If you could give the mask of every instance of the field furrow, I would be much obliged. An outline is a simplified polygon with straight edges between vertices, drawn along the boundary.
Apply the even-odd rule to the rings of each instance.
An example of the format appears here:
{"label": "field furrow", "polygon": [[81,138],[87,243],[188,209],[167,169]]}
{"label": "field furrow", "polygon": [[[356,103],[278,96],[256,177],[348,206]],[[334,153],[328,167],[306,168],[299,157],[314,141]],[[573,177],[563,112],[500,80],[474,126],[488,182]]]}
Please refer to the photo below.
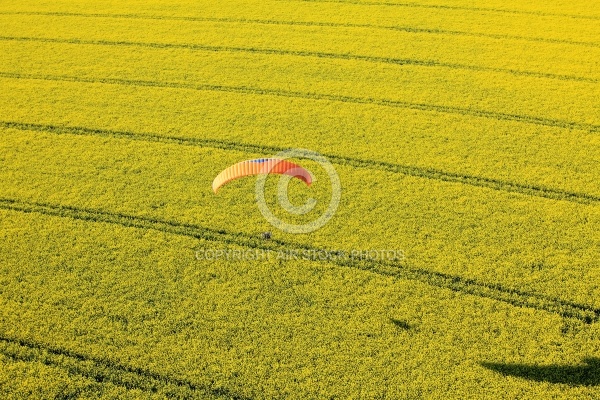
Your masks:
{"label": "field furrow", "polygon": [[[276,236],[291,243],[288,247],[305,246],[350,252],[354,249],[401,249],[406,253],[409,267],[503,286],[598,307],[600,234],[595,230],[600,222],[600,207],[538,198],[416,177],[404,176],[377,170],[358,170],[349,165],[338,168],[344,191],[344,199],[334,219],[323,228],[307,237],[281,233]],[[216,197],[210,189],[210,182],[221,166],[252,155],[233,150],[208,149],[165,143],[130,141],[126,139],[61,135],[9,130],[4,133],[4,146],[14,149],[15,153],[7,162],[20,166],[18,170],[8,169],[0,170],[0,177],[5,187],[0,196],[4,199],[69,207],[100,210],[104,212],[121,214],[154,220],[161,226],[166,221],[176,221],[173,229],[186,231],[185,223],[200,227],[190,234],[203,238],[221,231],[258,238],[261,231],[270,229],[254,202],[254,183],[234,181],[233,188]],[[224,201],[236,205],[236,211],[222,205]],[[213,158],[221,160],[217,166],[208,167]],[[344,223],[349,218],[356,218],[357,223],[350,225]],[[550,281],[561,281],[560,287],[549,285]],[[151,161],[150,154],[161,154],[160,158]],[[328,184],[327,177],[322,177],[321,188]],[[375,222],[382,219],[388,221],[384,227]],[[66,143],[48,148],[48,143]],[[449,230],[455,233],[450,239],[446,234]],[[87,185],[75,185],[79,181],[85,181]],[[348,182],[364,182],[358,186]],[[301,196],[317,194],[312,191]],[[323,200],[326,191],[317,199]]]}
{"label": "field furrow", "polygon": [[[33,80],[4,78],[3,84],[8,90],[0,95],[0,119],[7,122],[76,126],[93,129],[151,133],[158,135],[211,139],[251,145],[310,148],[325,154],[436,170],[451,174],[501,180],[523,186],[541,187],[594,196],[600,195],[600,183],[597,179],[600,169],[596,148],[600,142],[600,134],[581,131],[571,131],[562,127],[547,127],[519,122],[407,109],[394,113],[388,112],[393,106],[310,99],[267,95],[249,88],[198,87],[182,90],[186,83],[173,83],[173,87],[154,87],[151,82],[114,82],[68,82],[85,78],[60,78],[56,81]],[[119,111],[119,119],[106,114],[106,109]]]}
{"label": "field furrow", "polygon": [[274,49],[295,52],[313,52],[355,55],[365,57],[420,60],[441,64],[470,66],[474,68],[511,70],[516,72],[567,76],[596,80],[600,78],[596,61],[600,53],[600,48],[591,47],[583,48],[566,44],[503,39],[493,40],[481,37],[444,36],[401,31],[383,32],[365,28],[351,28],[269,24],[255,25],[205,21],[165,20],[157,19],[132,29],[132,21],[125,18],[93,18],[94,24],[90,24],[90,19],[70,16],[40,16],[0,15],[0,36],[28,37],[73,40],[107,40],[116,41],[126,39],[139,42],[191,43],[181,38],[195,38],[195,44],[203,45]]}
{"label": "field furrow", "polygon": [[[526,380],[501,380],[498,373],[484,367],[485,363],[551,363],[578,365],[593,349],[598,326],[569,322],[549,314],[443,290],[430,290],[427,285],[308,262],[243,262],[212,262],[195,260],[194,250],[208,243],[195,239],[111,225],[1,210],[2,235],[9,241],[17,240],[21,246],[1,245],[5,260],[24,260],[19,271],[4,268],[1,277],[5,289],[0,297],[0,317],[10,332],[3,331],[2,353],[9,357],[15,353],[84,375],[105,376],[131,386],[132,394],[149,399],[138,387],[156,386],[155,398],[166,398],[169,393],[190,398],[189,389],[169,386],[172,381],[186,382],[193,387],[207,386],[235,398],[300,398],[328,396],[393,397],[430,395],[440,391],[454,398],[476,390],[483,384],[490,387],[489,397],[524,394],[594,396],[594,386],[530,385]],[[433,380],[421,371],[445,370]],[[140,377],[137,371],[152,369],[152,379]],[[61,390],[52,385],[44,389],[49,396]],[[48,235],[62,238],[56,241],[40,240]],[[316,395],[314,376],[321,376]]]}

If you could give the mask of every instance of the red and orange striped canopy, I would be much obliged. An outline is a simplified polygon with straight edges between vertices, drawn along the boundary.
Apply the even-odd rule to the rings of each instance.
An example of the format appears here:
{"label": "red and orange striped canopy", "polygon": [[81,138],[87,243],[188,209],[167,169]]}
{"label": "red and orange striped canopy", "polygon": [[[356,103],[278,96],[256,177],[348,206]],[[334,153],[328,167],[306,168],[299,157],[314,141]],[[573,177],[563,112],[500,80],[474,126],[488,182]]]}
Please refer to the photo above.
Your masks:
{"label": "red and orange striped canopy", "polygon": [[310,174],[307,170],[296,164],[286,160],[274,158],[264,158],[262,159],[248,160],[237,163],[227,168],[217,175],[212,184],[213,191],[216,193],[220,187],[231,181],[242,177],[263,174],[277,174],[288,175],[300,179],[310,186],[312,182],[312,178]]}

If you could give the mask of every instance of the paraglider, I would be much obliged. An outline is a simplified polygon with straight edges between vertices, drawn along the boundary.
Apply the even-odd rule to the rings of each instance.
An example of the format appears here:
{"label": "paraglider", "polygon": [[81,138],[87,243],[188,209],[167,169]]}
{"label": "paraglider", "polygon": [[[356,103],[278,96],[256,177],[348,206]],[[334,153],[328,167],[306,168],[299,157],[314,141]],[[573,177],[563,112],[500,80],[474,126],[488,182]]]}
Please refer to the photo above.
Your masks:
{"label": "paraglider", "polygon": [[212,189],[216,194],[220,187],[231,181],[242,177],[263,174],[278,174],[291,176],[301,180],[310,186],[312,182],[312,178],[310,172],[302,167],[287,160],[275,158],[261,158],[263,159],[248,160],[237,163],[227,168],[217,175],[212,184]]}

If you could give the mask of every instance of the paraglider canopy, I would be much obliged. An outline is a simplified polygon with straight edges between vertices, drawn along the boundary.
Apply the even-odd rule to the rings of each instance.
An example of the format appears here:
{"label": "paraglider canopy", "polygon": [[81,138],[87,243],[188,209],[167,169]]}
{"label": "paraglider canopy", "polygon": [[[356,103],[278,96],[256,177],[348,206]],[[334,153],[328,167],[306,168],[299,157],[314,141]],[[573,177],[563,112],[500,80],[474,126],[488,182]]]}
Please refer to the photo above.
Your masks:
{"label": "paraglider canopy", "polygon": [[273,158],[260,158],[262,159],[248,160],[237,163],[227,168],[217,175],[212,184],[212,189],[216,194],[220,187],[231,181],[242,177],[263,174],[275,174],[288,175],[297,178],[301,180],[310,186],[312,182],[312,178],[310,172],[299,165],[283,159]]}

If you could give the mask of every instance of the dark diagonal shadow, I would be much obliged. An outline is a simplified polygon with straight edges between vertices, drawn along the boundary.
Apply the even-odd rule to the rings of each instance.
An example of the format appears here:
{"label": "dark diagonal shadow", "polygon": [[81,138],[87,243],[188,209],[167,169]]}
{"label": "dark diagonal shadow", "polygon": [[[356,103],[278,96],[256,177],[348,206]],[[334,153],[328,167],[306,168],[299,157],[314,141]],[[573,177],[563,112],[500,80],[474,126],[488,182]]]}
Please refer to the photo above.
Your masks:
{"label": "dark diagonal shadow", "polygon": [[572,386],[596,386],[600,385],[600,358],[594,357],[590,357],[583,360],[583,365],[578,366],[560,365],[539,366],[535,365],[519,364],[511,364],[482,362],[479,364],[486,368],[500,373],[506,376],[512,376],[540,382],[546,382],[558,384],[566,384]]}
{"label": "dark diagonal shadow", "polygon": [[410,324],[403,320],[393,319],[395,318],[390,318],[390,321],[398,328],[402,330],[408,330],[412,329],[412,326]]}

